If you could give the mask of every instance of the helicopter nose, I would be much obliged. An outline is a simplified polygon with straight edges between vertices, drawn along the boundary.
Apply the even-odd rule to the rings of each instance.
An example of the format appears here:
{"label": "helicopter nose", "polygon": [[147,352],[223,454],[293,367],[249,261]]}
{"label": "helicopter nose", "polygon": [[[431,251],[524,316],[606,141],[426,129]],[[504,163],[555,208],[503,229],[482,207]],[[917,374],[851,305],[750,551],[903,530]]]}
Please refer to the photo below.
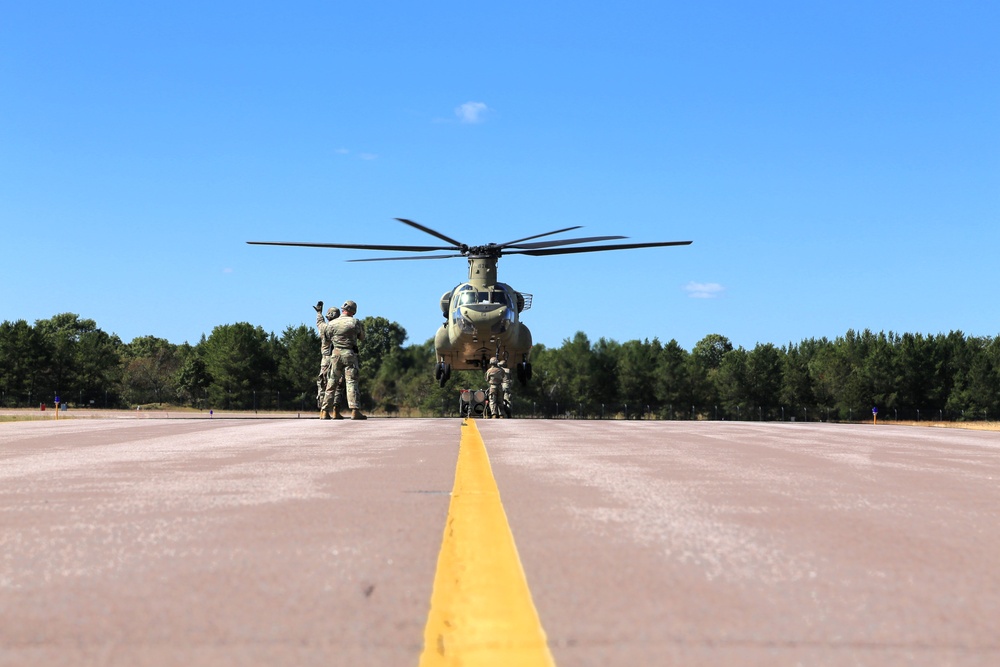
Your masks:
{"label": "helicopter nose", "polygon": [[485,328],[491,327],[496,320],[502,318],[507,306],[502,304],[471,304],[462,306],[461,313],[464,319],[469,321],[478,328],[480,327]]}
{"label": "helicopter nose", "polygon": [[463,315],[468,313],[469,315],[488,316],[498,314],[507,308],[504,304],[492,303],[480,303],[478,304],[473,304],[463,305],[461,308]]}

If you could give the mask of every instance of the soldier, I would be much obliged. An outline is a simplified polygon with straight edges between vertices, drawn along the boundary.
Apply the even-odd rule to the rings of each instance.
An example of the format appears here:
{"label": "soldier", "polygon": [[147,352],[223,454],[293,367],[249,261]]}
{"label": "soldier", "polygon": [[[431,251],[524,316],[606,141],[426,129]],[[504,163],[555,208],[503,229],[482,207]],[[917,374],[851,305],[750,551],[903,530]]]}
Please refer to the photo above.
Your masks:
{"label": "soldier", "polygon": [[[355,318],[357,307],[355,302],[348,300],[341,306],[342,316],[326,324],[326,330],[330,336],[333,346],[330,371],[320,416],[321,419],[341,418],[339,410],[334,403],[335,389],[341,378],[346,376],[346,390],[348,407],[352,410],[352,419],[361,420],[368,418],[360,411],[359,404],[358,375],[360,369],[357,351],[359,342],[364,340],[364,329],[361,321]],[[333,410],[332,418],[330,412],[331,406]]]}
{"label": "soldier", "polygon": [[[341,312],[339,308],[331,307],[327,310],[325,319],[322,313],[323,301],[319,301],[314,307],[317,314],[316,319],[316,325],[321,341],[321,364],[320,373],[317,379],[317,406],[321,408],[322,406],[332,358],[333,345],[331,335],[327,335],[327,324],[340,316]],[[336,388],[334,399],[336,418],[340,418],[339,413],[339,407],[343,405],[344,382],[343,378]]]}
{"label": "soldier", "polygon": [[512,375],[511,371],[507,366],[506,361],[502,359],[498,361],[498,367],[502,369],[504,373],[502,384],[502,403],[501,407],[506,418],[512,418]]}
{"label": "soldier", "polygon": [[504,371],[499,367],[497,357],[490,358],[490,367],[485,374],[485,378],[489,385],[489,390],[488,394],[490,415],[489,418],[502,418],[500,407],[502,384],[504,376]]}

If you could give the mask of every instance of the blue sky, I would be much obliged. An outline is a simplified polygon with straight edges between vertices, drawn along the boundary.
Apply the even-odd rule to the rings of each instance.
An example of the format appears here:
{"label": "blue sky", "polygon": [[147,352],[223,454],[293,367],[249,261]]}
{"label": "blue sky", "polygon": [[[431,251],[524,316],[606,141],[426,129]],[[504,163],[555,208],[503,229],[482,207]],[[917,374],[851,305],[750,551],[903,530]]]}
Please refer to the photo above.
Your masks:
{"label": "blue sky", "polygon": [[551,257],[510,256],[500,259],[499,278],[535,298],[523,317],[538,342],[553,347],[582,330],[593,340],[675,339],[687,349],[712,332],[745,347],[843,335],[849,328],[934,334],[954,330],[987,337],[1000,334],[996,311],[1000,205],[1000,5],[990,2],[547,2],[469,3],[51,2],[5,3],[0,30],[0,320],[35,320],[73,311],[127,340],[146,334],[192,344],[218,324],[247,321],[279,334],[289,325],[312,324],[311,303],[356,300],[360,315],[381,315],[406,327],[410,342],[426,341],[440,324],[439,297],[466,277],[465,260],[346,263],[387,253],[249,246],[247,240],[436,245],[437,240],[392,220],[410,218],[470,244],[507,241],[576,224],[583,235],[625,234],[631,241],[694,240],[692,246]]}

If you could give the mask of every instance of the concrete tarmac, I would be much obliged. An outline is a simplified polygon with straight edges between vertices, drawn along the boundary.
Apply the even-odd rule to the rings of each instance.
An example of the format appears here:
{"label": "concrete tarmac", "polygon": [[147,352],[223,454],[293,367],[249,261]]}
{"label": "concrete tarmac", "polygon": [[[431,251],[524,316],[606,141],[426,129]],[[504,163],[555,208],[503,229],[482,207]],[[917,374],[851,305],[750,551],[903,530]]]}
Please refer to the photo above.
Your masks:
{"label": "concrete tarmac", "polygon": [[[557,665],[1000,665],[1000,433],[893,426],[769,423],[480,420],[478,424],[540,621]],[[126,418],[0,423],[0,665],[417,665],[454,477],[461,429],[459,419],[321,422],[314,419],[172,419]]]}

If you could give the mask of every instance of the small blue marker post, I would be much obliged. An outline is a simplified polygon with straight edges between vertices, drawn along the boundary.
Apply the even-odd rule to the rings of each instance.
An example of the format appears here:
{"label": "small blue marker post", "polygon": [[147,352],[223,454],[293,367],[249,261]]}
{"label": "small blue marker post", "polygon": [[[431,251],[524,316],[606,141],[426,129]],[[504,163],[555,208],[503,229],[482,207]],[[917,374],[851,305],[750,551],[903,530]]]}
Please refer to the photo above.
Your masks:
{"label": "small blue marker post", "polygon": [[877,406],[872,407],[873,420],[873,424],[877,424],[877,418],[878,410]]}

